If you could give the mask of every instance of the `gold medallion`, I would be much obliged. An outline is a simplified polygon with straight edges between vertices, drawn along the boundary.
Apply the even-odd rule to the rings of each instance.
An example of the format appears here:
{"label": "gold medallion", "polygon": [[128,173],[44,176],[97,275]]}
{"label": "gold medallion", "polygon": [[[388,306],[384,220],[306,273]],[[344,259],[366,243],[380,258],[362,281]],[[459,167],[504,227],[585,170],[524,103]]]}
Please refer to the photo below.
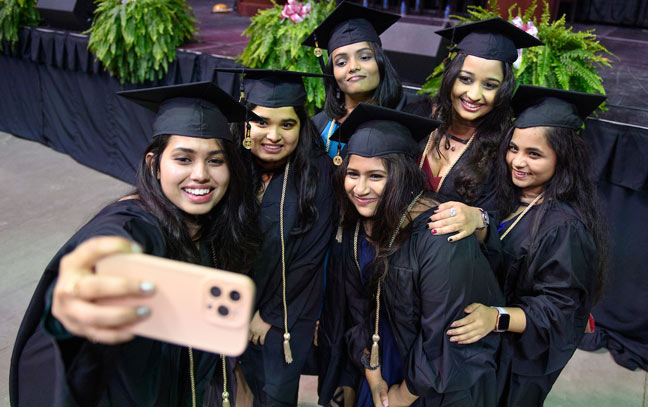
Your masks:
{"label": "gold medallion", "polygon": [[314,54],[317,58],[321,57],[323,53],[322,54],[322,49],[318,47],[314,49]]}
{"label": "gold medallion", "polygon": [[251,138],[250,137],[246,137],[242,142],[242,144],[244,148],[249,150],[252,148],[253,144],[253,142]]}
{"label": "gold medallion", "polygon": [[333,161],[334,165],[339,166],[342,164],[343,160],[341,156],[340,155],[336,155],[333,159]]}

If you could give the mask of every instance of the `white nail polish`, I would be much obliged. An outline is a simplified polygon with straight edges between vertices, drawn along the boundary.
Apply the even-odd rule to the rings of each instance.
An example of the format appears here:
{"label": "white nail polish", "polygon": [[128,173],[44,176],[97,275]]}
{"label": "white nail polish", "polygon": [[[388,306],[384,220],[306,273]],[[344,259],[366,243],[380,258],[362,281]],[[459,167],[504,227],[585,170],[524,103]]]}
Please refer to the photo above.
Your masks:
{"label": "white nail polish", "polygon": [[140,290],[144,293],[149,293],[154,291],[155,289],[155,285],[152,283],[147,281],[144,281],[140,282]]}
{"label": "white nail polish", "polygon": [[131,243],[131,249],[132,253],[139,253],[139,254],[143,253],[143,249],[142,248],[138,243],[132,242]]}
{"label": "white nail polish", "polygon": [[150,309],[149,307],[141,306],[139,308],[138,306],[136,312],[138,316],[138,317],[142,317],[146,316],[150,314]]}

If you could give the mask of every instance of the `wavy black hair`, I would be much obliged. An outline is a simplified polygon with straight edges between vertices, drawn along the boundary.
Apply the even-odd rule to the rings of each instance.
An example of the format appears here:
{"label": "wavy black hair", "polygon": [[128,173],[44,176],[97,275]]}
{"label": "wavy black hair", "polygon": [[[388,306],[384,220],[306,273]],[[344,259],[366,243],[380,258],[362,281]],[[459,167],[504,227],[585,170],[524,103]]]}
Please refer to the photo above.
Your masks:
{"label": "wavy black hair", "polygon": [[[380,79],[378,86],[375,90],[369,103],[388,108],[396,108],[400,102],[403,95],[402,84],[398,75],[382,48],[377,42],[369,42],[368,43],[374,54],[379,69]],[[332,79],[325,79],[325,86],[326,96],[324,106],[324,110],[327,116],[336,120],[345,116],[347,112],[344,106],[345,101],[344,95],[339,88],[334,78]],[[333,58],[329,58],[323,73],[333,75]],[[340,97],[336,97],[339,93]]]}
{"label": "wavy black hair", "polygon": [[[290,158],[291,164],[291,171],[294,177],[298,196],[298,222],[290,233],[295,234],[307,233],[316,222],[319,215],[316,204],[316,199],[318,180],[318,168],[315,162],[317,157],[325,154],[325,146],[304,106],[293,106],[300,123],[299,141]],[[246,163],[247,168],[246,173],[249,177],[254,191],[258,191],[262,188],[261,175],[261,169],[250,151],[240,147],[243,156],[247,158]],[[232,125],[232,130],[236,137],[241,141],[244,134],[245,123],[236,123]],[[251,103],[246,103],[246,107],[251,111],[258,106]]]}
{"label": "wavy black hair", "polygon": [[[501,62],[503,78],[495,98],[493,109],[487,114],[479,119],[470,149],[466,153],[467,163],[460,168],[454,184],[457,193],[469,204],[477,198],[477,193],[484,180],[494,167],[500,142],[510,127],[512,112],[510,104],[515,88],[515,78],[511,63]],[[447,136],[453,120],[453,110],[451,98],[452,90],[462,68],[466,57],[466,54],[457,54],[454,58],[446,62],[440,87],[433,103],[435,107],[432,117],[442,122],[436,133],[436,138],[432,143],[438,154],[442,154],[440,148],[443,138]]]}
{"label": "wavy black hair", "polygon": [[[160,159],[172,135],[161,135],[156,137],[147,148],[138,170],[136,182],[136,192],[143,207],[159,221],[166,239],[169,258],[195,263],[200,263],[200,255],[186,225],[187,221],[197,222],[200,227],[200,242],[210,242],[213,246],[213,255],[216,267],[242,273],[248,273],[250,269],[261,242],[257,224],[257,206],[251,186],[241,177],[235,176],[245,171],[243,162],[235,147],[231,141],[219,140],[230,174],[230,180],[226,192],[218,204],[207,214],[199,216],[190,215],[180,209],[169,200],[164,193],[157,177],[160,167]],[[149,160],[145,159],[149,153],[153,153]]]}
{"label": "wavy black hair", "polygon": [[[372,271],[369,287],[369,293],[373,293],[379,278],[388,272],[388,257],[399,250],[402,245],[410,236],[412,232],[412,219],[409,213],[407,217],[408,225],[400,231],[391,248],[389,246],[392,235],[398,226],[401,218],[406,209],[417,195],[424,190],[425,176],[414,159],[403,154],[393,154],[378,157],[383,161],[387,174],[387,180],[381,196],[378,202],[372,223],[370,239],[376,255],[370,264]],[[350,159],[349,154],[335,172],[335,189],[336,199],[345,215],[343,223],[345,227],[354,227],[357,221],[362,220],[362,217],[348,197],[345,190],[344,184]],[[435,193],[431,191],[425,191],[418,203],[431,207],[438,204]]]}
{"label": "wavy black hair", "polygon": [[[543,204],[538,207],[539,212],[536,216],[532,230],[532,242],[534,241],[542,221],[557,202],[567,203],[577,214],[593,237],[597,252],[596,269],[597,292],[594,299],[599,298],[607,268],[608,238],[601,214],[600,202],[597,195],[595,182],[592,177],[590,153],[582,136],[578,131],[572,129],[553,127],[540,127],[546,138],[549,145],[556,154],[556,167],[553,176],[543,186]],[[506,156],[515,128],[511,128],[500,147],[497,168],[497,196],[498,208],[504,216],[515,212],[519,207],[522,190],[513,184],[509,167],[506,161]]]}

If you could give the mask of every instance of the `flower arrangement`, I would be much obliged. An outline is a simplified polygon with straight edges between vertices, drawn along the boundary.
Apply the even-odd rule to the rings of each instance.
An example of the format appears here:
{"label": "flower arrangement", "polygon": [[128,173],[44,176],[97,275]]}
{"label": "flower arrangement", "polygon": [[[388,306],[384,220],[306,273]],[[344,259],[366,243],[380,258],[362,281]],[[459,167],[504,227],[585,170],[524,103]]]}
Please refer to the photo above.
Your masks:
{"label": "flower arrangement", "polygon": [[0,0],[0,51],[3,50],[3,46],[6,41],[12,48],[18,40],[18,32],[21,26],[38,26],[41,17],[36,9],[36,0]]}
{"label": "flower arrangement", "polygon": [[90,35],[88,48],[111,74],[122,82],[127,81],[134,83],[148,81],[161,78],[168,71],[168,64],[176,58],[176,48],[186,40],[192,38],[196,31],[196,20],[191,9],[184,0],[99,0],[91,28],[87,31]]}
{"label": "flower arrangement", "polygon": [[[242,34],[251,37],[248,45],[237,61],[250,68],[279,69],[307,72],[321,72],[320,65],[311,48],[302,46],[301,42],[332,12],[336,5],[334,0],[324,0],[317,2],[304,4],[295,0],[290,0],[283,7],[272,0],[274,8],[259,11],[255,16],[251,18],[251,23]],[[313,78],[305,78],[305,84],[307,95],[307,109],[312,113],[315,107],[323,107],[325,92],[321,79]]]}
{"label": "flower arrangement", "polygon": [[[575,32],[565,26],[565,16],[551,23],[548,2],[543,0],[543,13],[538,23],[533,16],[537,5],[535,0],[523,14],[516,4],[508,9],[508,21],[537,37],[546,45],[529,48],[520,51],[520,56],[514,65],[517,83],[592,93],[605,94],[601,78],[598,74],[598,70],[603,67],[610,67],[610,59],[603,54],[613,55],[597,41],[593,30]],[[500,11],[496,0],[489,0],[489,9],[469,5],[469,18],[457,17],[465,23],[500,16]],[[435,95],[439,87],[443,70],[443,63],[435,68],[421,89],[420,93]],[[513,12],[517,7],[517,15],[513,19]]]}

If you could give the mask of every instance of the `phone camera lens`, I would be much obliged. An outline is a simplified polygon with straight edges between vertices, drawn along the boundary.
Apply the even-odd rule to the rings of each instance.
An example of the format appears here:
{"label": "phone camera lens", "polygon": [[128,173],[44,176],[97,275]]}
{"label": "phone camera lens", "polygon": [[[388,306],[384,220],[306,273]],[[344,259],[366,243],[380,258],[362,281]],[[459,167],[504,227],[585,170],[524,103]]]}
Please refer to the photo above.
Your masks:
{"label": "phone camera lens", "polygon": [[221,293],[221,289],[220,288],[216,286],[212,286],[210,290],[211,295],[214,297],[220,297]]}
{"label": "phone camera lens", "polygon": [[229,313],[229,309],[225,306],[219,306],[218,309],[219,314],[223,316],[227,316]]}
{"label": "phone camera lens", "polygon": [[236,301],[240,300],[241,296],[239,292],[235,290],[234,290],[230,292],[230,296],[231,300]]}

